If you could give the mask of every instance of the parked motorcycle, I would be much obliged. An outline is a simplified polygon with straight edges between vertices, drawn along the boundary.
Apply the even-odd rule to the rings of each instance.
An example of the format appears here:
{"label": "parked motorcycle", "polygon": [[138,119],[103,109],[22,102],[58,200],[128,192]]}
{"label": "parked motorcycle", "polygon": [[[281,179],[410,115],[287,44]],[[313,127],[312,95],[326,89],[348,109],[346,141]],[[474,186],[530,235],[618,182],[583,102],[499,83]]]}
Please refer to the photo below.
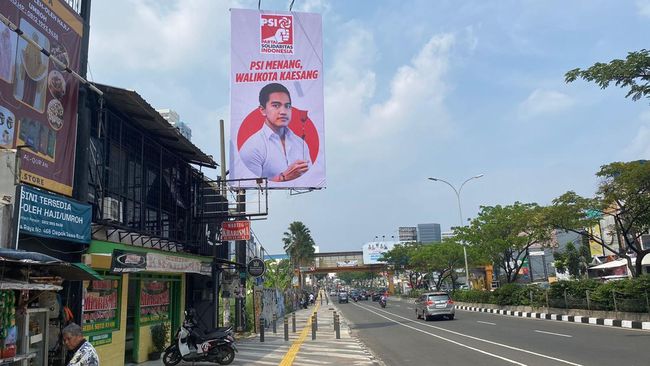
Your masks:
{"label": "parked motorcycle", "polygon": [[163,358],[163,362],[165,366],[173,366],[177,364],[181,361],[193,362],[214,362],[223,365],[227,365],[233,362],[237,350],[234,339],[232,326],[228,327],[212,329],[207,332],[200,328],[195,321],[195,313],[193,309],[189,309],[185,314],[185,319],[183,323],[176,333],[173,343],[164,351]]}

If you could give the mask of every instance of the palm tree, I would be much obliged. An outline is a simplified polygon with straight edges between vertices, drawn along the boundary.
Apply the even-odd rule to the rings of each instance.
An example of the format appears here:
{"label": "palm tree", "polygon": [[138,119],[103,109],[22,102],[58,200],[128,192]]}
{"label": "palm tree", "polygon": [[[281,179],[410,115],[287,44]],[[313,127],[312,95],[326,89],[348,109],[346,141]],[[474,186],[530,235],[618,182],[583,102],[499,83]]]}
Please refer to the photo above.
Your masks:
{"label": "palm tree", "polygon": [[294,221],[288,226],[288,231],[284,232],[284,236],[282,240],[284,244],[284,249],[289,256],[293,265],[297,266],[310,264],[314,257],[315,249],[315,243],[308,228],[301,221]]}

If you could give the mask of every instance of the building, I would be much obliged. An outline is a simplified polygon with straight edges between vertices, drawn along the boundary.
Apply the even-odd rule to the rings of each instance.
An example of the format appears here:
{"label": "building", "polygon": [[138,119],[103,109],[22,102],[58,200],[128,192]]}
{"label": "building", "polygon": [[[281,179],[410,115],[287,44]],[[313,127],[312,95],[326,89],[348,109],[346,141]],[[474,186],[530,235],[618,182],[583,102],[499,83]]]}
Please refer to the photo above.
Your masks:
{"label": "building", "polygon": [[156,111],[170,124],[179,130],[182,135],[186,138],[191,141],[191,137],[192,133],[191,129],[188,124],[180,120],[179,114],[175,111],[171,109],[165,108],[167,109],[157,109]]}
{"label": "building", "polygon": [[426,223],[422,224],[417,224],[417,241],[421,243],[426,243],[441,242],[441,231],[440,224],[434,223]]}
{"label": "building", "polygon": [[450,239],[456,236],[453,230],[451,231],[445,231],[441,233],[441,238],[442,240],[446,239]]}
{"label": "building", "polygon": [[417,241],[417,227],[399,227],[398,230],[399,241],[404,242],[413,242]]}

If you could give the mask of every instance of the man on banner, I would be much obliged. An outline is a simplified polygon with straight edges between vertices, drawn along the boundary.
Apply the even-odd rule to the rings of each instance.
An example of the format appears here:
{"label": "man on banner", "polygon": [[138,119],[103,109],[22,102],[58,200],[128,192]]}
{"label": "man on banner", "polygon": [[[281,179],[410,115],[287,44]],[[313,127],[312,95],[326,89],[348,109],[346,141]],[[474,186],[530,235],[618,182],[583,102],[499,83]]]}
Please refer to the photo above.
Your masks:
{"label": "man on banner", "polygon": [[310,169],[309,148],[304,139],[296,135],[288,126],[291,119],[291,97],[287,88],[280,83],[271,83],[264,86],[259,92],[259,109],[264,118],[264,122],[261,129],[251,136],[242,146],[239,152],[242,160],[248,169],[255,175],[259,177],[266,177],[273,182],[284,182],[293,180],[305,174]]}

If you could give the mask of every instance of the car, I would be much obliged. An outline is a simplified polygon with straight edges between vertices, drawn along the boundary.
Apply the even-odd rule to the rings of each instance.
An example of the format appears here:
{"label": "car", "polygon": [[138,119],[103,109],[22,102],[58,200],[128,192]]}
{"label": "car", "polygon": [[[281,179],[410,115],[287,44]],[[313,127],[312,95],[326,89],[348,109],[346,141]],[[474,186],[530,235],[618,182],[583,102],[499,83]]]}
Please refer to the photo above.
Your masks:
{"label": "car", "polygon": [[338,295],[338,302],[340,303],[344,303],[342,302],[348,303],[349,301],[348,293],[345,291],[340,291]]}
{"label": "car", "polygon": [[331,290],[329,294],[329,296],[337,296],[337,294],[336,290]]}
{"label": "car", "polygon": [[439,292],[430,292],[422,294],[415,302],[415,311],[417,319],[423,318],[426,322],[433,317],[445,317],[452,321],[455,316],[455,305],[449,294],[445,292],[437,291]]}
{"label": "car", "polygon": [[365,290],[361,290],[359,293],[359,299],[362,300],[368,300],[368,292]]}

